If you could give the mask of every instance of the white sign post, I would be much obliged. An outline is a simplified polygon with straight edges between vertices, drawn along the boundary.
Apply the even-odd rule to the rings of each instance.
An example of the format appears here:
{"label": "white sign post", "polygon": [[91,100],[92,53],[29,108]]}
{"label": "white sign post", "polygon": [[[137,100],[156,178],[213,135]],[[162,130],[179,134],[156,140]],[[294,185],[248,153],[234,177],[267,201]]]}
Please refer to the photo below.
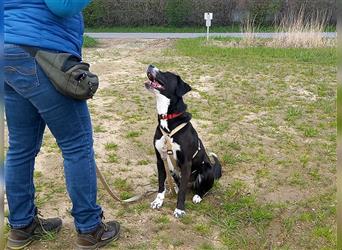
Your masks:
{"label": "white sign post", "polygon": [[206,20],[207,34],[207,42],[209,39],[209,28],[211,25],[211,21],[213,18],[213,13],[206,12],[208,13],[204,13],[204,19]]}

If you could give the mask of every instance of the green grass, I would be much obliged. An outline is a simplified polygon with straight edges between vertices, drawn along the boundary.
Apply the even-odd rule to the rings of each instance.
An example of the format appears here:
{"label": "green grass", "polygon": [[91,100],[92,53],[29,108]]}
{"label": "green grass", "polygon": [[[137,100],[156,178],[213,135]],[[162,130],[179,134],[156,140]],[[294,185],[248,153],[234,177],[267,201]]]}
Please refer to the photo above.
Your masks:
{"label": "green grass", "polygon": [[96,47],[98,45],[98,41],[95,39],[86,35],[84,35],[83,38],[83,47],[88,48]]}
{"label": "green grass", "polygon": [[[227,63],[234,60],[238,64],[242,64],[252,61],[259,61],[263,64],[268,63],[289,63],[293,61],[300,63],[313,63],[327,65],[335,65],[337,61],[336,48],[320,48],[314,49],[292,48],[272,48],[263,46],[242,48],[238,47],[220,47],[210,44],[212,43],[206,44],[205,39],[199,38],[197,39],[185,39],[177,40],[176,47],[177,52],[182,55],[200,59],[215,65],[223,62]],[[239,39],[225,38],[217,38],[218,40],[227,42],[234,41],[239,41]]]}
{"label": "green grass", "polygon": [[105,149],[108,151],[112,151],[117,149],[118,145],[115,143],[106,143],[105,145]]}
{"label": "green grass", "polygon": [[94,132],[97,133],[103,133],[107,131],[105,128],[100,125],[95,125],[93,128]]}
{"label": "green grass", "polygon": [[141,134],[141,132],[139,131],[130,131],[126,133],[126,138],[135,138],[140,136]]}
{"label": "green grass", "polygon": [[[257,201],[255,196],[247,193],[245,184],[239,181],[235,181],[225,191],[220,197],[220,204],[210,204],[210,202],[204,200],[200,207],[191,206],[191,209],[199,209],[198,213],[204,213],[210,217],[212,224],[220,228],[221,232],[221,238],[225,245],[231,249],[240,248],[249,242],[252,242],[254,237],[250,235],[244,239],[243,237],[244,233],[247,233],[246,228],[252,228],[261,234],[277,214],[275,207],[270,204],[263,204]],[[210,235],[211,227],[206,224],[201,223],[194,226],[196,231],[202,235]]]}
{"label": "green grass", "polygon": [[211,233],[210,226],[208,224],[202,223],[198,223],[200,224],[196,224],[194,227],[194,230],[200,234],[206,236],[204,235],[208,235]]}
{"label": "green grass", "polygon": [[112,152],[108,154],[108,162],[111,163],[117,163],[119,162],[119,158],[117,154],[114,152]]}
{"label": "green grass", "polygon": [[214,250],[216,249],[211,243],[207,242],[203,243],[196,249],[201,250]]}
{"label": "green grass", "polygon": [[289,107],[287,111],[287,115],[286,120],[291,121],[298,119],[302,116],[302,109],[301,111],[300,107]]}
{"label": "green grass", "polygon": [[158,224],[169,224],[170,222],[170,221],[169,217],[165,215],[162,215],[156,218],[155,219],[154,221]]}
{"label": "green grass", "polygon": [[139,165],[147,165],[151,162],[149,160],[143,159],[144,160],[140,160],[136,163]]}
{"label": "green grass", "polygon": [[238,163],[239,162],[241,162],[241,157],[240,159],[239,155],[235,155],[230,153],[227,153],[222,156],[222,162],[225,164],[230,165],[234,165]]}
{"label": "green grass", "polygon": [[304,136],[307,137],[316,137],[318,134],[318,130],[316,128],[312,127],[308,127],[304,129]]}
{"label": "green grass", "polygon": [[118,178],[117,177],[114,181],[114,183],[113,183],[115,187],[116,188],[120,190],[130,190],[131,188],[129,184],[126,179]]}

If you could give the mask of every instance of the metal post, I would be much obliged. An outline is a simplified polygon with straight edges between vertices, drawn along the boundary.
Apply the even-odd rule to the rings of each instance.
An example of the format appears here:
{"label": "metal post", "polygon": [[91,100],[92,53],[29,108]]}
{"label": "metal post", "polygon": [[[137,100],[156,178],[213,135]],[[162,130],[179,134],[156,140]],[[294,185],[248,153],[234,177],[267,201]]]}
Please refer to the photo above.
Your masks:
{"label": "metal post", "polygon": [[209,41],[209,26],[207,26],[207,41]]}

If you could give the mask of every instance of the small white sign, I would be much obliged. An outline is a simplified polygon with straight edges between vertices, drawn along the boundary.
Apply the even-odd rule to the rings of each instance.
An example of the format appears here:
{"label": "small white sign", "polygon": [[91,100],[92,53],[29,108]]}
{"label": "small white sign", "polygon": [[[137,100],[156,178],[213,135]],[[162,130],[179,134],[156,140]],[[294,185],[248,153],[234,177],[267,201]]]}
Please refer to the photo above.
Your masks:
{"label": "small white sign", "polygon": [[207,20],[212,20],[213,18],[213,13],[212,13],[206,12],[208,13],[204,13],[204,19]]}

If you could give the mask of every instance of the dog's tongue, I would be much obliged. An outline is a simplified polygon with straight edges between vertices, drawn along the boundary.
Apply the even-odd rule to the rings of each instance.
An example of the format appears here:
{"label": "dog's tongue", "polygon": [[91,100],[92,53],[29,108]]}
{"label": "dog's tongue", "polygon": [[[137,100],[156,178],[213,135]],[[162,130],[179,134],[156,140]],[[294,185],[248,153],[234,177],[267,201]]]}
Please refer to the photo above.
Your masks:
{"label": "dog's tongue", "polygon": [[151,85],[153,88],[157,88],[161,86],[160,85],[157,81],[153,81],[152,83],[151,81]]}

